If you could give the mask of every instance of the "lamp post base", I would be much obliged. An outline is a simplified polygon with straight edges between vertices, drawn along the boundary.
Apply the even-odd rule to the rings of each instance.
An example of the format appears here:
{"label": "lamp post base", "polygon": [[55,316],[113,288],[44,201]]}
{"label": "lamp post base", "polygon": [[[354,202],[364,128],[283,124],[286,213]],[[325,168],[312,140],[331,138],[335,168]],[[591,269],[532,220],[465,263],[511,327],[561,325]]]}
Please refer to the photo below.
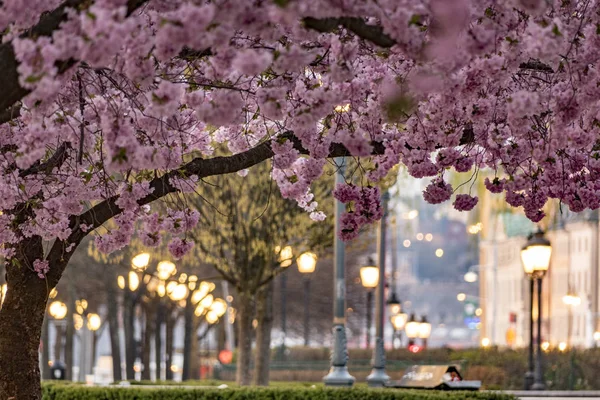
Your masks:
{"label": "lamp post base", "polygon": [[534,375],[532,371],[528,371],[525,373],[524,386],[524,390],[531,390],[534,380]]}
{"label": "lamp post base", "polygon": [[540,382],[536,382],[531,386],[531,390],[540,391],[546,390],[546,387],[544,383]]}
{"label": "lamp post base", "polygon": [[371,373],[366,379],[369,387],[383,387],[391,378],[386,374],[385,369],[385,352],[383,339],[381,337],[377,337],[374,351],[373,356],[373,368]]}
{"label": "lamp post base", "polygon": [[332,366],[327,376],[326,375],[323,379],[325,386],[334,387],[352,387],[355,381],[355,378],[349,374],[347,366]]}
{"label": "lamp post base", "polygon": [[388,381],[389,383],[390,377],[386,373],[384,368],[373,368],[371,373],[366,379],[369,387],[383,387]]}

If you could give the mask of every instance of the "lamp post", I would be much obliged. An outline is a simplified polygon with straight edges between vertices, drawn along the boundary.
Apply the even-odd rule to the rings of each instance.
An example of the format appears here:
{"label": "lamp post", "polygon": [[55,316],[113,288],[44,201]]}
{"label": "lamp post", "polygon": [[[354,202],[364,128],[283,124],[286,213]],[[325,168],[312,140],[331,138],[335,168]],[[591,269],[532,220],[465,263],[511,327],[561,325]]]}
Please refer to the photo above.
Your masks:
{"label": "lamp post", "polygon": [[390,378],[385,371],[384,329],[385,313],[385,297],[384,299],[385,285],[386,255],[386,237],[387,229],[386,225],[388,214],[388,205],[390,196],[388,191],[385,191],[382,198],[383,215],[379,223],[378,242],[378,256],[379,280],[376,292],[376,336],[372,362],[373,366],[372,372],[367,378],[368,385],[371,387],[382,387]]}
{"label": "lamp post", "polygon": [[[48,308],[48,312],[51,317],[56,321],[62,320],[66,317],[68,309],[66,304],[60,301],[56,300],[49,304]],[[54,358],[55,358],[54,362],[61,361],[62,359],[61,355],[59,350],[58,354],[54,354]],[[55,343],[55,349],[61,349],[56,344],[58,344],[58,336],[55,339],[56,345]],[[44,346],[49,347],[49,343],[44,343]],[[58,329],[55,323],[55,329]]]}
{"label": "lamp post", "polygon": [[379,269],[375,266],[365,266],[360,269],[361,282],[363,286],[366,290],[366,332],[365,337],[366,349],[370,348],[371,338],[372,317],[373,299],[373,289],[377,287],[379,280]]}
{"label": "lamp post", "polygon": [[[391,316],[390,318],[392,325],[394,329],[394,338],[397,334],[400,342],[400,346],[402,346],[402,340],[401,333],[403,329],[404,329],[408,319],[408,315],[404,313],[398,313],[396,314]],[[394,345],[394,341],[393,339],[393,343]],[[394,346],[396,349],[395,345]]]}
{"label": "lamp post", "polygon": [[408,348],[411,349],[415,344],[415,339],[419,337],[420,329],[420,323],[417,321],[414,313],[412,313],[408,321],[405,325],[405,329],[406,335],[408,339]]}
{"label": "lamp post", "polygon": [[[281,291],[281,323],[282,339],[280,349],[280,358],[282,361],[285,357],[285,341],[287,328],[286,319],[286,306],[287,284],[287,275],[284,271],[281,275],[280,287]],[[279,254],[278,261],[281,268],[287,268],[292,264],[293,250],[291,246],[286,246],[282,248],[278,245],[274,251]]]}
{"label": "lamp post", "polygon": [[[537,341],[535,363],[533,370],[533,384],[529,387],[528,385],[531,380],[531,374],[525,376],[526,388],[534,390],[545,390],[545,385],[543,381],[543,372],[541,343],[542,339],[541,333],[542,317],[542,281],[544,276],[548,270],[552,251],[550,241],[544,237],[544,233],[539,229],[537,232],[529,236],[527,243],[521,250],[521,258],[525,274],[531,279],[531,303],[533,303],[533,291],[534,281],[537,282],[537,309],[538,313],[537,324]],[[533,358],[533,329],[530,330],[530,363]],[[532,329],[533,327],[533,304],[531,304],[530,311],[530,323]]]}
{"label": "lamp post", "polygon": [[95,362],[96,336],[96,332],[101,326],[102,322],[100,316],[95,313],[88,313],[86,317],[87,323],[79,329],[86,328],[81,332],[82,348],[82,360],[79,365],[82,370],[80,377],[87,382],[87,375],[93,373],[93,369]]}
{"label": "lamp post", "polygon": [[[147,285],[147,290],[151,293],[149,294],[155,293],[156,304],[155,337],[155,353],[156,375],[157,380],[161,380],[162,348],[162,327],[165,317],[169,318],[167,314],[167,308],[164,306],[163,299],[166,293],[165,282],[175,275],[177,271],[177,269],[174,263],[165,260],[158,263],[156,267],[156,272],[155,276],[151,278]],[[166,378],[169,365],[169,361],[165,359],[165,378]],[[192,279],[193,275],[188,278]]]}
{"label": "lamp post", "polygon": [[303,282],[304,280],[304,346],[309,347],[309,337],[310,331],[309,327],[310,285],[310,274],[315,271],[317,260],[316,254],[309,252],[304,252],[297,260],[298,270],[304,277]]}
{"label": "lamp post", "polygon": [[[335,201],[334,240],[334,306],[333,335],[334,341],[331,359],[331,367],[329,373],[323,379],[326,386],[337,386],[348,387],[354,384],[355,378],[349,374],[347,366],[348,356],[345,326],[346,298],[345,294],[346,290],[345,277],[345,246],[337,234],[340,230],[340,220],[341,216],[344,211],[345,205],[338,200]],[[338,157],[334,160],[338,168],[335,181],[336,184],[343,184],[345,180],[344,175],[345,161],[343,157]]]}

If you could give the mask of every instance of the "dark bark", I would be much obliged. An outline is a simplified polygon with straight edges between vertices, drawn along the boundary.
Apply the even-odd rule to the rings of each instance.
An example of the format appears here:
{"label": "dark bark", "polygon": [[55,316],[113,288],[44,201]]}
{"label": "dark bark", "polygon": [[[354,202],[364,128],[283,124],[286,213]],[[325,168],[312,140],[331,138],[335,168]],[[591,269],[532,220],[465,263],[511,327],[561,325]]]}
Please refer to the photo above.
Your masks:
{"label": "dark bark", "polygon": [[190,351],[189,355],[190,359],[190,379],[196,380],[200,379],[200,365],[201,341],[202,339],[198,337],[198,324],[195,323],[193,328],[191,344],[190,345]]}
{"label": "dark bark", "polygon": [[238,355],[236,369],[236,384],[246,386],[251,384],[251,361],[252,339],[253,329],[252,325],[253,317],[253,297],[250,293],[244,292],[238,292],[239,304],[237,312],[238,334]]}
{"label": "dark bark", "polygon": [[271,341],[271,334],[274,316],[273,313],[273,280],[260,290],[257,296],[257,319],[258,321],[256,343],[254,384],[260,386],[269,386],[269,374],[271,355],[270,347]]}
{"label": "dark bark", "polygon": [[68,283],[68,299],[66,321],[65,353],[65,361],[66,373],[65,375],[67,380],[73,380],[73,361],[74,357],[73,352],[74,338],[75,332],[73,315],[76,307],[75,302],[75,291],[73,283],[69,278]]}
{"label": "dark bark", "polygon": [[43,257],[42,240],[34,237],[23,241],[16,250],[16,256],[11,264],[6,266],[6,278],[8,289],[0,314],[0,400],[17,399],[41,399],[41,393],[39,363],[39,353],[40,337],[46,308],[48,289],[45,281],[37,276],[32,270],[32,261]]}
{"label": "dark bark", "polygon": [[118,382],[122,380],[121,359],[121,349],[119,337],[119,327],[118,312],[117,295],[115,287],[115,280],[113,274],[106,274],[107,278],[106,280],[107,296],[106,295],[108,315],[107,317],[109,332],[111,349],[113,372],[113,381]]}
{"label": "dark bark", "polygon": [[54,349],[54,360],[52,361],[59,361],[64,362],[63,347],[63,335],[64,337],[63,330],[64,332],[63,327],[59,325],[55,325],[55,332],[56,334],[54,344],[53,343]]}
{"label": "dark bark", "polygon": [[91,361],[90,366],[91,364],[91,369],[90,373],[94,374],[94,367],[96,363],[96,358],[97,344],[98,336],[97,332],[92,331],[91,334]]}
{"label": "dark bark", "polygon": [[173,380],[173,372],[171,368],[172,364],[173,356],[174,331],[175,319],[172,314],[172,310],[169,308],[166,314],[166,324],[165,353],[165,363],[166,367],[165,376],[166,380]]}
{"label": "dark bark", "polygon": [[49,362],[50,361],[49,356],[49,350],[50,346],[49,339],[49,316],[45,313],[42,329],[42,379],[51,379],[51,374]]}
{"label": "dark bark", "polygon": [[228,315],[226,314],[219,322],[217,328],[217,353],[219,353],[226,348],[226,324],[228,323],[227,319]]}
{"label": "dark bark", "polygon": [[124,310],[123,308],[124,320],[125,346],[126,366],[126,380],[135,380],[135,374],[134,367],[136,355],[134,326],[135,310],[135,304],[131,293],[127,289],[124,293]]}
{"label": "dark bark", "polygon": [[163,310],[163,306],[158,298],[156,310],[155,327],[154,337],[155,341],[155,352],[156,374],[156,380],[161,380],[162,349],[162,334]]}
{"label": "dark bark", "polygon": [[194,339],[194,331],[193,327],[194,323],[194,308],[192,302],[188,301],[186,304],[184,311],[184,338],[183,359],[183,363],[182,380],[187,380],[191,379],[191,357],[193,357],[192,350],[192,343]]}
{"label": "dark bark", "polygon": [[146,306],[145,310],[145,319],[143,339],[142,352],[142,368],[141,379],[147,381],[151,380],[150,361],[150,352],[152,344],[153,326],[153,314],[151,308]]}

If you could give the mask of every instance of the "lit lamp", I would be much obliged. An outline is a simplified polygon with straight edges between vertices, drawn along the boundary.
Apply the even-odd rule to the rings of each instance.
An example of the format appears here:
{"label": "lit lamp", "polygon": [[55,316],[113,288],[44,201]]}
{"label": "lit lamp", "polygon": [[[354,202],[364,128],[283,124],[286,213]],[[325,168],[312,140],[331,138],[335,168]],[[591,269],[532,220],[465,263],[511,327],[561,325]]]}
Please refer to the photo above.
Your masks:
{"label": "lit lamp", "polygon": [[101,324],[101,319],[99,315],[95,313],[89,313],[87,316],[87,327],[90,331],[94,332],[98,330],[100,328]]}
{"label": "lit lamp", "polygon": [[572,306],[577,306],[581,304],[581,298],[575,294],[571,293],[566,294],[568,295],[563,296],[562,300],[565,305]]}
{"label": "lit lamp", "polygon": [[57,301],[53,301],[50,305],[48,310],[50,315],[56,320],[60,320],[64,319],[67,313],[67,307],[63,302]]}
{"label": "lit lamp", "polygon": [[177,270],[175,264],[169,261],[163,261],[159,262],[156,268],[156,274],[159,279],[165,281],[172,277],[172,276],[176,274]]}
{"label": "lit lamp", "polygon": [[388,308],[389,315],[392,316],[399,314],[401,311],[401,303],[396,294],[393,290],[386,302],[386,304]]}
{"label": "lit lamp", "polygon": [[[285,268],[289,267],[292,263],[293,255],[293,251],[291,246],[286,246],[279,250],[279,259],[278,259],[281,267]],[[276,248],[276,251],[280,249]]]}
{"label": "lit lamp", "polygon": [[406,321],[405,328],[406,335],[409,340],[408,346],[410,350],[414,345],[414,340],[419,337],[420,331],[420,322],[417,321],[414,313],[412,313],[407,323]]}
{"label": "lit lamp", "polygon": [[[541,347],[542,339],[541,334],[542,312],[542,281],[549,268],[552,250],[550,241],[544,237],[544,233],[540,230],[529,236],[528,240],[521,250],[521,258],[525,274],[530,278],[530,337],[529,360],[529,370],[525,376],[525,389],[545,390],[545,385],[543,381],[542,351]],[[533,295],[535,282],[537,282],[537,355],[533,366],[533,322],[534,318],[533,313]]]}
{"label": "lit lamp", "polygon": [[375,266],[365,266],[360,269],[360,275],[362,284],[367,290],[367,298],[366,305],[367,309],[366,322],[366,348],[370,348],[371,337],[370,332],[372,323],[372,319],[373,297],[374,296],[373,289],[377,287],[379,280],[379,268]]}
{"label": "lit lamp", "polygon": [[316,254],[309,252],[305,252],[298,257],[297,262],[299,272],[304,275],[304,346],[309,346],[309,327],[310,285],[310,274],[315,271],[317,260]]}
{"label": "lit lamp", "polygon": [[419,338],[422,339],[423,347],[424,348],[428,347],[427,346],[427,341],[431,334],[431,330],[432,328],[431,323],[428,322],[426,316],[423,316],[420,324],[419,325]]}
{"label": "lit lamp", "polygon": [[[401,333],[403,329],[404,329],[408,319],[408,315],[404,313],[398,313],[394,315],[391,315],[390,320],[392,324],[394,331],[394,335],[395,337],[396,335],[400,342],[400,347],[402,344],[402,340]],[[394,344],[394,349],[395,347],[395,342]]]}
{"label": "lit lamp", "polygon": [[145,270],[148,266],[150,258],[150,254],[148,253],[140,253],[132,258],[131,262],[132,268],[140,272]]}

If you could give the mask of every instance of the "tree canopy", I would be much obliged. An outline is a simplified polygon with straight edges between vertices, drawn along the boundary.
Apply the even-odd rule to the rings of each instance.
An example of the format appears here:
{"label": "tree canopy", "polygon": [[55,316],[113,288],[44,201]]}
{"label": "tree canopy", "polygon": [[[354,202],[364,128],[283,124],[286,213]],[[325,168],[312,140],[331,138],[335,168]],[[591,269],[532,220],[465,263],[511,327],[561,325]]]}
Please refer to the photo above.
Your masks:
{"label": "tree canopy", "polygon": [[185,232],[198,224],[198,216],[184,207],[159,216],[146,205],[174,191],[193,192],[205,177],[239,172],[272,157],[273,177],[285,198],[295,199],[316,221],[326,216],[311,199],[310,186],[321,174],[327,158],[343,156],[371,157],[371,167],[360,169],[362,185],[342,185],[333,194],[351,207],[342,220],[341,237],[353,239],[362,226],[380,218],[379,191],[373,184],[402,162],[414,178],[432,177],[423,197],[432,204],[454,199],[455,209],[471,210],[478,198],[468,193],[457,193],[444,177],[449,167],[461,172],[490,167],[495,177],[485,180],[488,191],[505,193],[508,204],[523,207],[530,220],[540,221],[547,198],[559,198],[575,211],[600,206],[598,175],[600,171],[599,106],[600,8],[595,0],[487,0],[319,1],[65,0],[3,1],[0,13],[3,41],[0,47],[0,121],[0,191],[0,242],[8,259],[15,256],[17,244],[27,238],[56,239],[47,254],[27,267],[57,282],[62,270],[52,271],[52,260],[67,259],[83,237],[115,216],[116,227],[98,236],[96,245],[107,253],[126,246],[140,220],[149,243],[159,242],[163,232],[169,232],[171,253],[180,257],[194,245]]}

